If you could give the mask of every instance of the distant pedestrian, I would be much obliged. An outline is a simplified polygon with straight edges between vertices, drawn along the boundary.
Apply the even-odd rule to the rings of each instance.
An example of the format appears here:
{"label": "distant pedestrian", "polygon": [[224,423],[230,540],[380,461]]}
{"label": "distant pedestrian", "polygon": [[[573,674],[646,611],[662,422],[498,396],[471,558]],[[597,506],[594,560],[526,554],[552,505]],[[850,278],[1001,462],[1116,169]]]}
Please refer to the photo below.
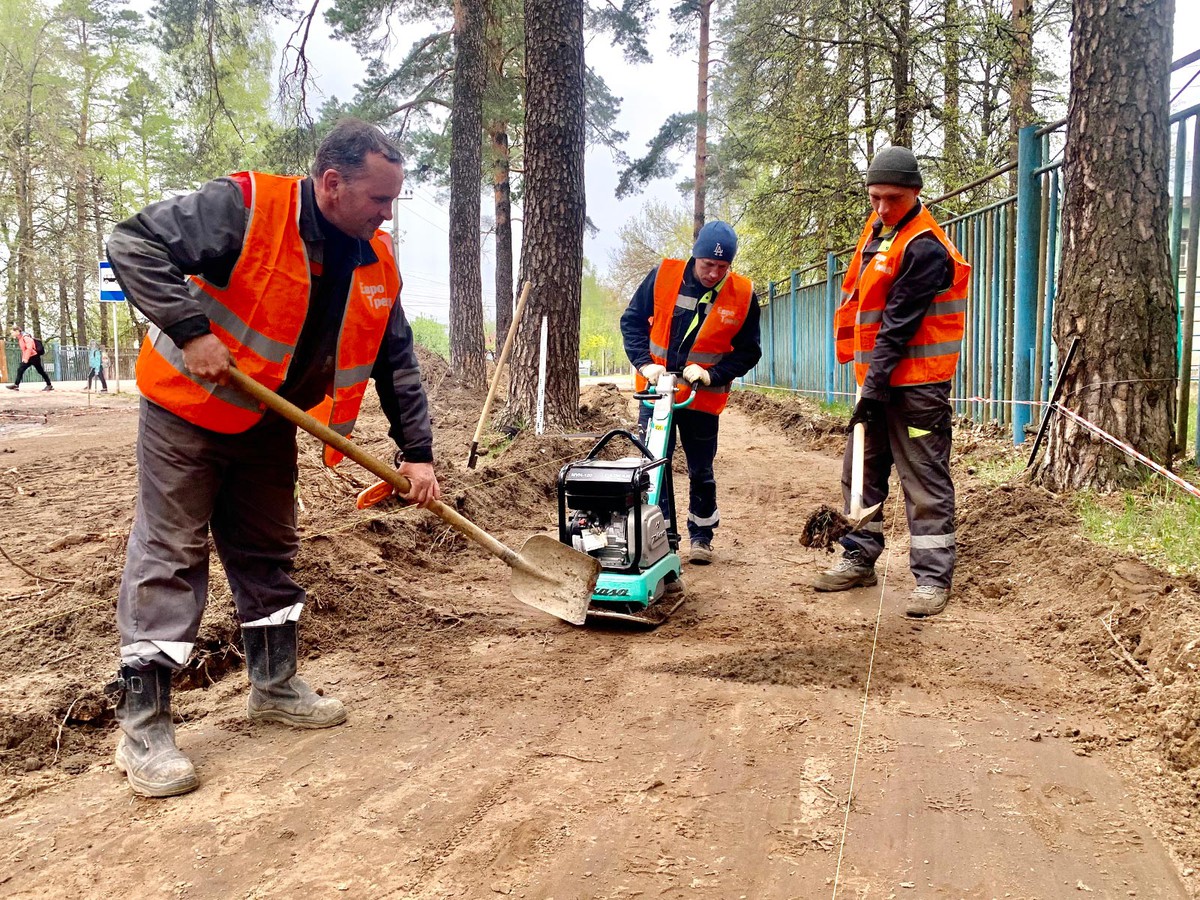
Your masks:
{"label": "distant pedestrian", "polygon": [[87,382],[87,390],[91,391],[94,378],[98,380],[101,386],[101,392],[108,392],[105,373],[105,358],[107,354],[100,349],[97,342],[92,342],[89,354],[89,363],[90,369]]}
{"label": "distant pedestrian", "polygon": [[6,387],[11,390],[19,390],[20,384],[27,369],[32,368],[41,375],[45,382],[44,392],[53,390],[53,386],[43,367],[42,360],[44,349],[42,342],[18,328],[14,327],[12,331],[13,338],[17,340],[22,360],[15,377],[14,383]]}

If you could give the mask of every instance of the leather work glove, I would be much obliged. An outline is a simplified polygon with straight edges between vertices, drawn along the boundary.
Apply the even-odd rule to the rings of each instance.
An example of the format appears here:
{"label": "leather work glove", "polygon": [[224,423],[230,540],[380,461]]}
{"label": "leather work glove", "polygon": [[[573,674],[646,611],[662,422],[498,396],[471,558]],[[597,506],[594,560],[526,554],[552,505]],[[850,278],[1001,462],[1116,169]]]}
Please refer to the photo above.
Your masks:
{"label": "leather work glove", "polygon": [[849,430],[853,430],[854,426],[860,422],[867,426],[883,422],[886,415],[886,402],[873,398],[861,397],[856,405],[849,422]]}
{"label": "leather work glove", "polygon": [[694,384],[698,382],[708,385],[711,383],[711,377],[705,368],[697,364],[689,364],[683,369],[682,376],[685,380]]}
{"label": "leather work glove", "polygon": [[641,367],[640,372],[645,379],[652,385],[656,384],[659,377],[666,373],[666,367],[652,362]]}

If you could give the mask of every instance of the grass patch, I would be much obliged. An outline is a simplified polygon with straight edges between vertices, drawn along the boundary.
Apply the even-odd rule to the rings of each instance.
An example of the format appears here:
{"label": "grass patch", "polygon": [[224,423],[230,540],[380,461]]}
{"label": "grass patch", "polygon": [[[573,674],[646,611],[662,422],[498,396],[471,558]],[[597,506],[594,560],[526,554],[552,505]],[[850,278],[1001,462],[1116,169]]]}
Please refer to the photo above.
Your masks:
{"label": "grass patch", "polygon": [[986,457],[964,456],[961,465],[965,467],[967,473],[987,485],[992,486],[1009,483],[1023,473],[1027,459],[1021,452],[1007,452],[1002,454],[994,454]]}
{"label": "grass patch", "polygon": [[[1079,493],[1076,500],[1084,531],[1091,540],[1119,551],[1129,553],[1174,575],[1200,576],[1200,541],[1195,540],[1200,531],[1200,500],[1161,478],[1154,478],[1138,489],[1110,495],[1101,495],[1090,492]],[[1198,475],[1193,464],[1179,471],[1179,475],[1195,485]]]}

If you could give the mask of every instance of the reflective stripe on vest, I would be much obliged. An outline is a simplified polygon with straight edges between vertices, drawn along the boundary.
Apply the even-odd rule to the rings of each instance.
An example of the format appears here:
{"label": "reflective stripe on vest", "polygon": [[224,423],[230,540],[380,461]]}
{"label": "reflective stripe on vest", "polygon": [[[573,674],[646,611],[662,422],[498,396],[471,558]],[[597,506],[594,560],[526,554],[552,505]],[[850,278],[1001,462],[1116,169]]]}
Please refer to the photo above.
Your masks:
{"label": "reflective stripe on vest", "polygon": [[950,381],[956,368],[965,326],[970,267],[927,210],[923,207],[872,259],[864,271],[862,264],[864,249],[873,236],[874,214],[870,217],[862,232],[843,282],[843,303],[836,309],[834,320],[836,353],[839,363],[854,362],[857,382],[863,384],[869,367],[876,336],[883,320],[886,302],[906,249],[912,240],[923,234],[929,234],[945,247],[955,268],[951,286],[935,296],[916,333],[904,349],[902,358],[892,373],[889,384],[899,386]]}
{"label": "reflective stripe on vest", "polygon": [[[216,286],[195,275],[189,279],[189,290],[208,318],[213,334],[226,344],[239,368],[269,389],[277,390],[286,378],[308,309],[311,281],[307,249],[299,231],[301,191],[300,178],[248,173],[251,187],[250,207],[242,251],[225,288]],[[315,414],[344,436],[351,434],[400,284],[386,234],[378,231],[370,243],[378,261],[354,269],[339,333],[331,397],[313,410]],[[147,398],[199,426],[222,433],[241,433],[261,419],[264,409],[235,389],[196,379],[184,367],[182,353],[160,329],[152,328],[144,341],[137,365],[138,387]],[[332,465],[341,455],[326,447],[325,461]]]}
{"label": "reflective stripe on vest", "polygon": [[[752,281],[731,271],[726,277],[725,284],[713,300],[711,309],[702,323],[688,356],[688,362],[709,368],[719,362],[733,349],[732,342],[745,321],[753,294]],[[687,264],[684,260],[664,259],[657,272],[654,290],[654,314],[650,335],[650,351],[653,361],[666,367],[674,310],[679,307],[689,310],[695,309],[697,298],[681,298],[680,293]],[[711,386],[696,384],[696,398],[688,408],[717,415],[725,408],[731,385]],[[638,391],[645,390],[648,384],[639,372],[634,379]],[[677,394],[677,402],[681,402],[688,396],[689,388],[682,385]]]}

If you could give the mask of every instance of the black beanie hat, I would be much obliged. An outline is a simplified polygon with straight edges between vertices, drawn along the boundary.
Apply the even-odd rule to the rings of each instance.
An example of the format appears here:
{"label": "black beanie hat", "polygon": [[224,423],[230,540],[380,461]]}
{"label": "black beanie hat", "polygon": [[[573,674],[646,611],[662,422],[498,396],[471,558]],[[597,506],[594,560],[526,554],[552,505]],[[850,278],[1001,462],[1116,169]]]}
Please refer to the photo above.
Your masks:
{"label": "black beanie hat", "polygon": [[866,177],[866,185],[881,184],[915,188],[922,188],[923,182],[916,157],[909,148],[897,146],[890,146],[879,151],[868,166]]}

